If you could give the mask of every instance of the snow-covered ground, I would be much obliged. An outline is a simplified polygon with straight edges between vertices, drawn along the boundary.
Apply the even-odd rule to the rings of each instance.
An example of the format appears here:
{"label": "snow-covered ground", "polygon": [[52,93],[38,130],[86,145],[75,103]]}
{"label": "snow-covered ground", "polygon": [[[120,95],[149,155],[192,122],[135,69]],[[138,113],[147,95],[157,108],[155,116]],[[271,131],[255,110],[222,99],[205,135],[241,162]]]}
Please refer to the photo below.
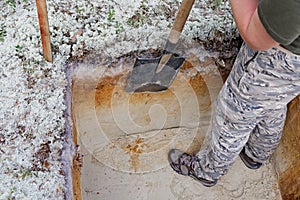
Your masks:
{"label": "snow-covered ground", "polygon": [[[96,52],[104,57],[115,58],[136,50],[144,50],[150,48],[159,48],[165,41],[165,36],[169,31],[180,2],[176,0],[126,0],[94,1],[48,0],[48,12],[54,63],[49,63],[44,60],[42,53],[36,7],[34,0],[2,0],[0,4],[0,109],[0,199],[70,199],[70,180],[68,156],[66,129],[64,113],[66,109],[65,100],[67,81],[65,70],[67,59],[81,59],[89,52]],[[228,2],[222,4],[215,10],[216,0],[200,0],[195,3],[184,31],[185,38],[197,38],[204,41],[219,37],[220,41],[229,41],[237,36],[236,28],[231,16]]]}

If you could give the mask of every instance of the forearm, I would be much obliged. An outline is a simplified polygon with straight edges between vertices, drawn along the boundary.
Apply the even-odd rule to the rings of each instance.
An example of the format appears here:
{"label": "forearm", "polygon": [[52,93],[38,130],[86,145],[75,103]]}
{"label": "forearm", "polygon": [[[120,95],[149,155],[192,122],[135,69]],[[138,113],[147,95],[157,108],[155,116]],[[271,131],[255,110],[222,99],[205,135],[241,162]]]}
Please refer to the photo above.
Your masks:
{"label": "forearm", "polygon": [[260,21],[259,17],[257,12],[258,0],[230,0],[231,6],[233,13],[235,21],[241,36],[243,39],[252,49],[257,50],[265,50],[273,47],[278,45],[278,43],[272,39],[270,35],[268,34]]}

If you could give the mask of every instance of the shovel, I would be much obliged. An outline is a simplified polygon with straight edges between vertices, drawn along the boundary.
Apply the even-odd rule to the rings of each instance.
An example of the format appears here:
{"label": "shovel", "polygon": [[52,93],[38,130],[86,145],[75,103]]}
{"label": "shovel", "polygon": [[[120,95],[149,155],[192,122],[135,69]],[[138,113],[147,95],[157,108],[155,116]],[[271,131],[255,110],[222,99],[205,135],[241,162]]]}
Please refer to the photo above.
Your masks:
{"label": "shovel", "polygon": [[144,92],[157,92],[166,90],[172,83],[185,59],[177,54],[173,53],[176,47],[180,37],[182,31],[189,14],[195,0],[183,0],[170,33],[167,40],[164,50],[161,56],[156,58],[138,58],[136,59],[127,85],[125,91],[129,93]]}

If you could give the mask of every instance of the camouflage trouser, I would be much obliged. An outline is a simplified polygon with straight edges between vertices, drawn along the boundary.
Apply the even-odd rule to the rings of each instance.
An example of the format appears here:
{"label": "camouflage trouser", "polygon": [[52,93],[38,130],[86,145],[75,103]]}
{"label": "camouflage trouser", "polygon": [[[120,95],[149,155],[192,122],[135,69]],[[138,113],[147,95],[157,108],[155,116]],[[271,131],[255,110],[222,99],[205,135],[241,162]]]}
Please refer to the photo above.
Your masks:
{"label": "camouflage trouser", "polygon": [[253,51],[247,45],[243,44],[234,64],[232,71],[222,89],[215,103],[212,121],[212,130],[207,144],[203,145],[200,151],[197,155],[200,159],[200,163],[197,167],[199,176],[208,179],[218,179],[227,172],[228,169],[238,156],[243,147],[245,147],[246,154],[255,161],[264,162],[268,159],[278,146],[281,137],[286,115],[286,107],[289,102],[300,93],[300,56],[293,55],[276,48],[266,51]]}

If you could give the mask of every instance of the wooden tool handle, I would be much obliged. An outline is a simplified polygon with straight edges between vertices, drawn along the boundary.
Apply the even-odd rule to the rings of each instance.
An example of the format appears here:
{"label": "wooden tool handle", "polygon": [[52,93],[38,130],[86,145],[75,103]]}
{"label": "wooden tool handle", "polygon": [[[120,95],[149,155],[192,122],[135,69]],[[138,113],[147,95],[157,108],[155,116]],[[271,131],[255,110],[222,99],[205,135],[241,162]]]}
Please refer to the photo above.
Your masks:
{"label": "wooden tool handle", "polygon": [[173,44],[176,44],[178,41],[180,37],[180,35],[183,29],[190,12],[194,3],[194,0],[183,0],[173,25],[172,29],[168,38],[168,41]]}
{"label": "wooden tool handle", "polygon": [[52,62],[52,55],[50,37],[49,27],[47,11],[46,0],[36,0],[36,4],[37,8],[38,16],[39,21],[41,38],[42,42],[42,46],[45,59],[49,62]]}

